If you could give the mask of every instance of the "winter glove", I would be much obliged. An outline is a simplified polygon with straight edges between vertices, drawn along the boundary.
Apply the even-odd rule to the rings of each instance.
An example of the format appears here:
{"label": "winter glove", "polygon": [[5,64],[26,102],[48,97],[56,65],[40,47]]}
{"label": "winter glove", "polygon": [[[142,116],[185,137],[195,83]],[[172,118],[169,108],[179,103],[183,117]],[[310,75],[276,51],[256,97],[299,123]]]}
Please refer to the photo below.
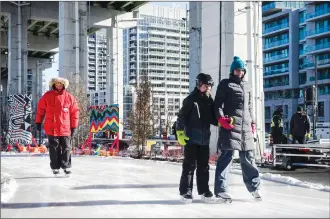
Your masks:
{"label": "winter glove", "polygon": [[36,123],[36,129],[39,131],[41,131],[41,125],[43,124],[39,123]]}
{"label": "winter glove", "polygon": [[76,133],[76,128],[71,128],[71,137],[73,137]]}
{"label": "winter glove", "polygon": [[220,117],[218,120],[218,124],[221,128],[221,126],[226,129],[229,130],[233,129],[235,127],[231,124],[233,124],[234,120],[233,118],[226,116],[224,117]]}
{"label": "winter glove", "polygon": [[310,138],[310,133],[307,133],[306,136],[306,140],[307,142]]}
{"label": "winter glove", "polygon": [[289,140],[292,142],[293,141],[293,137],[291,133],[289,136]]}
{"label": "winter glove", "polygon": [[251,124],[252,132],[254,134],[256,130],[255,123],[253,123]]}
{"label": "winter glove", "polygon": [[186,145],[186,140],[189,140],[189,137],[185,135],[184,131],[181,131],[180,130],[176,131],[176,132],[179,144],[183,146]]}

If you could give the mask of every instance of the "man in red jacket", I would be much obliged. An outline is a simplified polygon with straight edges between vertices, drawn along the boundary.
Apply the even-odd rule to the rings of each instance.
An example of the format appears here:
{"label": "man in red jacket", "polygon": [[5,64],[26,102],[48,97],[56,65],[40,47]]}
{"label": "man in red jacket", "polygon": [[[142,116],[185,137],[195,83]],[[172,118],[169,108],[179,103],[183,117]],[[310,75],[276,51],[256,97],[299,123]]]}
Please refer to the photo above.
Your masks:
{"label": "man in red jacket", "polygon": [[41,125],[45,117],[44,128],[45,132],[48,136],[50,161],[50,166],[56,176],[58,174],[61,167],[67,175],[71,174],[70,167],[71,169],[71,152],[72,148],[71,143],[71,137],[74,136],[78,124],[79,114],[79,108],[76,100],[67,90],[69,83],[68,79],[57,77],[59,78],[53,78],[48,85],[53,89],[44,94],[39,101],[35,122],[39,131],[41,131]]}

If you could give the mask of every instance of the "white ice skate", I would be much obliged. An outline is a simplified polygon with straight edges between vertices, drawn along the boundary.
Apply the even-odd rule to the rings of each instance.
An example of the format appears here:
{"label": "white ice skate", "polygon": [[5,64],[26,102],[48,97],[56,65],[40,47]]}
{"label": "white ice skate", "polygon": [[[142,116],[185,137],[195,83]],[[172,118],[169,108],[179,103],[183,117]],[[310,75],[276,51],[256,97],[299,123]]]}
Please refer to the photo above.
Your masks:
{"label": "white ice skate", "polygon": [[58,169],[53,169],[52,171],[55,177],[59,177],[59,173],[60,173]]}
{"label": "white ice skate", "polygon": [[216,194],[216,202],[220,203],[219,202],[231,203],[232,201],[232,199],[230,195],[228,194],[230,193],[224,192],[222,193],[220,193]]}
{"label": "white ice skate", "polygon": [[201,198],[202,202],[207,203],[215,203],[215,198],[214,200],[212,192],[208,191],[210,192],[207,192],[201,195]]}
{"label": "white ice skate", "polygon": [[184,194],[180,196],[180,201],[186,204],[192,203],[193,199],[193,197],[191,193],[186,193],[188,194]]}
{"label": "white ice skate", "polygon": [[71,177],[71,171],[68,167],[67,169],[64,169],[64,174],[65,172],[66,177]]}
{"label": "white ice skate", "polygon": [[257,191],[251,192],[251,193],[255,199],[261,201],[262,200],[262,196],[260,191],[259,190],[255,190]]}

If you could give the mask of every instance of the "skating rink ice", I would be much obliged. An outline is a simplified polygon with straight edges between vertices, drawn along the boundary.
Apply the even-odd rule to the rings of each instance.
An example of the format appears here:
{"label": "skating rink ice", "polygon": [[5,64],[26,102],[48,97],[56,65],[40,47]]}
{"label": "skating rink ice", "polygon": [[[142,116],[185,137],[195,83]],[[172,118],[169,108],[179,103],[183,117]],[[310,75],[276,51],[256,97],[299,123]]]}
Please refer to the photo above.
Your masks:
{"label": "skating rink ice", "polygon": [[[239,174],[230,174],[229,189],[233,197],[233,203],[206,204],[201,202],[194,186],[194,202],[190,204],[182,204],[179,200],[178,186],[181,172],[181,165],[153,161],[118,158],[106,158],[89,156],[72,158],[73,165],[71,178],[65,178],[62,169],[59,177],[54,177],[50,169],[48,156],[28,156],[1,156],[1,171],[8,173],[16,179],[17,185],[17,190],[7,202],[1,205],[1,218],[49,217],[64,218],[70,217],[81,218],[116,217],[121,218],[126,217],[181,218],[185,217],[218,218],[239,217],[262,218],[268,217],[275,218],[329,218],[330,198],[330,192],[320,191],[263,180],[261,189],[264,200],[260,202],[253,199],[252,195],[248,193]],[[214,170],[210,170],[210,188],[213,193],[214,177]]]}

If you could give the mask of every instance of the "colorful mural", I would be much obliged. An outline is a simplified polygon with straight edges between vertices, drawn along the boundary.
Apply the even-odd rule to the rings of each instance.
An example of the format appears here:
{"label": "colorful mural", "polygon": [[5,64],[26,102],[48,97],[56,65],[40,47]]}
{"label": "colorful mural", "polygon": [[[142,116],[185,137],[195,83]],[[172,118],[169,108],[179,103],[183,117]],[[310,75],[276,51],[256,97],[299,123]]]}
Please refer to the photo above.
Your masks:
{"label": "colorful mural", "polygon": [[114,104],[112,105],[92,106],[90,108],[90,132],[93,133],[107,131],[109,130],[116,133],[119,132],[119,108],[118,104]]}

